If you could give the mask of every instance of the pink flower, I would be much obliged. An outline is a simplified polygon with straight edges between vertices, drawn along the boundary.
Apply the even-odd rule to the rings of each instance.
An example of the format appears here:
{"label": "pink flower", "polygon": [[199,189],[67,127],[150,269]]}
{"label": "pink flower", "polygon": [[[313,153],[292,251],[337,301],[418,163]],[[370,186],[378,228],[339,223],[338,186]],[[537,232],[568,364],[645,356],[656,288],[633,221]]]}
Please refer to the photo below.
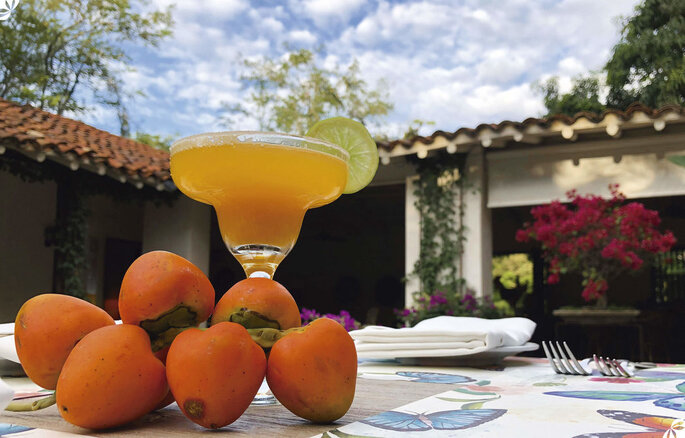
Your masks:
{"label": "pink flower", "polygon": [[602,279],[596,280],[592,279],[588,279],[584,288],[581,295],[585,301],[590,301],[595,300],[602,296],[607,291],[608,287],[607,281]]}
{"label": "pink flower", "polygon": [[676,241],[672,232],[661,233],[658,229],[661,221],[658,212],[646,208],[639,202],[624,203],[626,198],[619,190],[617,184],[610,184],[611,197],[607,199],[594,195],[581,195],[573,189],[567,193],[569,201],[566,205],[557,200],[531,209],[532,221],[516,232],[516,239],[521,242],[534,241],[541,245],[544,257],[548,263],[548,284],[559,283],[561,274],[569,272],[581,272],[584,279],[582,296],[587,300],[596,299],[605,294],[609,287],[607,281],[625,272],[638,270],[654,259],[654,255],[670,251]]}
{"label": "pink flower", "polygon": [[529,234],[525,231],[527,230],[519,229],[521,230],[517,230],[516,235],[515,237],[518,242],[525,242],[529,241]]}

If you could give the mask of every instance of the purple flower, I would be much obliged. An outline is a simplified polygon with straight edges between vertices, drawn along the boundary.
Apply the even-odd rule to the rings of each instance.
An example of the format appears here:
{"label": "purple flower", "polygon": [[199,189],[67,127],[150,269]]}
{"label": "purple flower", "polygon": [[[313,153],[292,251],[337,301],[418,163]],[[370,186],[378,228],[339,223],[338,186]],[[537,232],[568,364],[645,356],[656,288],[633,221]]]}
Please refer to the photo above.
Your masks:
{"label": "purple flower", "polygon": [[[348,331],[360,328],[361,324],[353,318],[349,312],[345,310],[342,310],[339,315],[330,313],[324,315],[322,316],[333,320],[339,323]],[[303,325],[316,319],[323,317],[313,309],[309,309],[303,308],[301,312],[301,317],[303,321]]]}
{"label": "purple flower", "polygon": [[439,292],[434,295],[430,295],[430,300],[429,307],[435,307],[442,304],[446,304],[447,302],[447,298],[441,293]]}
{"label": "purple flower", "polygon": [[303,324],[309,322],[310,322],[320,317],[321,315],[317,313],[314,309],[309,310],[311,309],[302,308],[300,315],[303,322]]}
{"label": "purple flower", "polygon": [[476,298],[472,295],[468,294],[465,294],[463,298],[460,301],[464,306],[467,311],[473,311],[477,309],[478,305]]}

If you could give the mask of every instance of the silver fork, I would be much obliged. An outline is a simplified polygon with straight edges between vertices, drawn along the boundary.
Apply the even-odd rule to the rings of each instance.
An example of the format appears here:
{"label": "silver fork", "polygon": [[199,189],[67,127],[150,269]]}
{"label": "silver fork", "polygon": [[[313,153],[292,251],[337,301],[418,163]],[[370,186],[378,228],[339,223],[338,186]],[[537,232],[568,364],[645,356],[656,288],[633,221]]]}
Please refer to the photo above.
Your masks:
{"label": "silver fork", "polygon": [[584,368],[576,359],[566,342],[563,342],[568,358],[558,341],[556,343],[557,348],[555,348],[554,343],[542,341],[542,345],[546,355],[554,371],[558,374],[583,375],[591,375],[591,372]]}
{"label": "silver fork", "polygon": [[[566,352],[566,354],[558,341],[556,343],[542,341],[543,350],[554,371],[558,374],[577,375],[591,375],[591,372],[582,366],[576,359],[566,342],[562,342]],[[610,377],[632,377],[632,374],[623,367],[618,360],[600,357],[593,355],[593,359],[597,369],[602,375]]]}
{"label": "silver fork", "polygon": [[597,368],[602,374],[606,376],[623,377],[632,377],[632,374],[623,367],[618,360],[614,359],[599,357],[597,355],[593,355],[593,359]]}

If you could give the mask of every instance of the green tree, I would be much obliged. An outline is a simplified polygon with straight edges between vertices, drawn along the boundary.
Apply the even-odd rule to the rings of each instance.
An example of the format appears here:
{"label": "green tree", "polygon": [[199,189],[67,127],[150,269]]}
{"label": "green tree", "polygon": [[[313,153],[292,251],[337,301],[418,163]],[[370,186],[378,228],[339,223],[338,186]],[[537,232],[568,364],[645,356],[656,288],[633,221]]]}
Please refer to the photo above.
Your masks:
{"label": "green tree", "polygon": [[137,141],[148,145],[161,150],[169,151],[170,147],[172,143],[176,138],[176,136],[163,136],[156,134],[150,134],[142,132],[136,132],[132,138]]}
{"label": "green tree", "polygon": [[607,100],[608,106],[622,109],[637,101],[652,107],[657,107],[667,104],[685,104],[685,0],[646,0],[636,7],[634,15],[624,19],[620,41],[613,49],[613,53],[605,68],[609,90]]}
{"label": "green tree", "polygon": [[503,286],[508,289],[513,289],[522,286],[526,287],[527,292],[532,292],[533,282],[533,264],[530,260],[528,254],[519,253],[493,257],[492,262],[492,274],[494,278],[498,278]]}
{"label": "green tree", "polygon": [[600,100],[600,80],[598,75],[590,75],[574,77],[572,88],[569,93],[559,94],[559,79],[555,76],[542,83],[538,82],[533,85],[534,89],[543,96],[543,100],[547,111],[547,116],[558,114],[564,114],[570,116],[582,111],[587,111],[599,113],[603,111],[605,107]]}
{"label": "green tree", "polygon": [[419,135],[420,129],[425,126],[431,126],[435,125],[435,121],[428,121],[421,119],[414,119],[407,128],[405,132],[402,137],[404,139],[411,139]]}
{"label": "green tree", "polygon": [[355,61],[345,68],[324,69],[317,64],[314,52],[304,49],[290,52],[279,60],[264,58],[256,60],[244,59],[243,64],[248,69],[242,79],[250,89],[246,105],[226,105],[229,115],[226,119],[227,124],[232,124],[235,114],[248,114],[257,118],[261,129],[303,134],[320,119],[337,115],[348,117],[367,124],[376,118],[387,114],[394,106],[388,101],[387,92],[380,88],[370,89],[365,81],[359,77],[359,64]]}
{"label": "green tree", "polygon": [[28,104],[61,114],[66,111],[82,112],[87,110],[87,102],[98,102],[117,108],[123,132],[127,130],[128,122],[122,98],[126,95],[120,75],[125,71],[128,58],[124,50],[125,45],[137,44],[156,46],[162,38],[170,35],[172,22],[170,9],[163,11],[137,12],[150,9],[148,0],[140,0],[134,5],[128,0],[22,0],[7,21],[0,22],[0,97]]}

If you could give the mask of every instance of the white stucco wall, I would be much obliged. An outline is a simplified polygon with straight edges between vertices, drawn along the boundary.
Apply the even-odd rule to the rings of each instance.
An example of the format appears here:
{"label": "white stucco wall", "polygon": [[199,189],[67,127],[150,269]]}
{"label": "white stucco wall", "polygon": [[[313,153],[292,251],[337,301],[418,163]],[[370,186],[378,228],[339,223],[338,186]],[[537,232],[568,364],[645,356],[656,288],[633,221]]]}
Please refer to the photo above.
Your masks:
{"label": "white stucco wall", "polygon": [[26,183],[7,172],[0,171],[0,322],[13,321],[16,313],[24,302],[32,296],[51,291],[53,270],[53,250],[44,245],[44,229],[54,223],[56,203],[56,184],[51,182],[39,183]]}
{"label": "white stucco wall", "polygon": [[628,198],[643,198],[665,196],[679,196],[685,194],[685,168],[672,163],[665,158],[671,155],[685,155],[685,135],[665,137],[670,142],[661,145],[662,137],[658,135],[634,143],[642,148],[625,148],[623,140],[594,142],[595,147],[589,152],[586,143],[575,149],[571,145],[542,147],[537,149],[516,150],[488,153],[487,160],[489,181],[488,204],[490,208],[542,204],[556,199],[565,200],[567,190],[576,189],[581,193],[588,193],[609,196],[608,184],[617,183]]}
{"label": "white stucco wall", "polygon": [[164,250],[173,252],[189,260],[207,274],[209,270],[210,243],[211,207],[192,200],[182,195],[179,199],[174,202],[173,206],[156,206],[151,203],[145,206],[143,237],[143,253],[154,250]]}
{"label": "white stucco wall", "polygon": [[413,272],[415,263],[418,261],[420,254],[421,229],[421,215],[415,205],[416,199],[414,192],[414,182],[418,179],[417,175],[406,178],[405,187],[405,276],[407,280],[405,284],[405,306],[409,307],[413,305],[413,293],[419,291],[420,287],[420,283],[418,277],[409,275]]}
{"label": "white stucco wall", "polygon": [[463,197],[465,235],[464,252],[460,265],[462,277],[465,279],[467,288],[475,292],[476,296],[491,296],[493,287],[492,280],[492,224],[491,213],[487,206],[487,168],[485,167],[484,154],[480,147],[469,153],[465,166],[465,171],[468,184]]}

